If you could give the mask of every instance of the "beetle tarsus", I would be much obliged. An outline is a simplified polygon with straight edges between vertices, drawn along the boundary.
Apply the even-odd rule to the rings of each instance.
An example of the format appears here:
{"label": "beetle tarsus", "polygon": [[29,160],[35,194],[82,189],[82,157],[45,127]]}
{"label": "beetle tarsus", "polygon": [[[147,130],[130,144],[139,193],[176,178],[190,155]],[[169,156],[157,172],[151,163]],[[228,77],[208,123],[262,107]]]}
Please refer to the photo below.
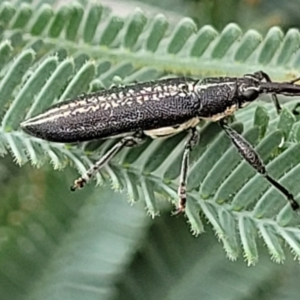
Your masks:
{"label": "beetle tarsus", "polygon": [[181,198],[179,202],[179,204],[176,209],[176,210],[172,212],[172,216],[177,216],[183,214],[185,212],[186,204],[186,196],[185,198]]}
{"label": "beetle tarsus", "polygon": [[290,204],[293,210],[296,211],[300,212],[299,210],[300,208],[299,204],[293,199],[289,199]]}
{"label": "beetle tarsus", "polygon": [[84,187],[87,182],[87,180],[82,177],[81,177],[76,180],[74,182],[73,186],[70,187],[71,191],[75,191]]}
{"label": "beetle tarsus", "polygon": [[300,106],[300,102],[298,102],[294,107],[292,111],[293,114],[295,115],[299,115],[300,114],[298,110],[297,110]]}

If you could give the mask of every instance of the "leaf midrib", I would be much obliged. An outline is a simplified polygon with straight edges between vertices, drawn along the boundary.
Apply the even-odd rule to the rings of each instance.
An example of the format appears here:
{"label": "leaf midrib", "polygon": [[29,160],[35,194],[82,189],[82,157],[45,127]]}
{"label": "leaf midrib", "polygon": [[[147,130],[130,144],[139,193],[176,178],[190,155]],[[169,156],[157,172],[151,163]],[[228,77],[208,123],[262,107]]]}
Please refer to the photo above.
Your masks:
{"label": "leaf midrib", "polygon": [[[122,63],[125,61],[131,63],[135,68],[139,68],[151,66],[159,71],[168,73],[189,75],[198,78],[210,76],[242,76],[246,73],[253,73],[262,69],[269,74],[271,78],[282,81],[287,81],[296,78],[298,73],[289,69],[285,71],[281,66],[277,67],[269,64],[263,66],[254,61],[235,62],[226,55],[221,59],[217,59],[187,56],[185,57],[180,56],[180,59],[174,59],[179,55],[164,54],[154,55],[156,54],[142,49],[134,53],[128,49],[122,48],[110,48],[97,45],[86,44],[82,42],[76,43],[60,38],[56,39],[54,38],[44,37],[42,41],[46,44],[45,48],[54,49],[59,47],[68,49],[68,53],[73,54],[79,51],[84,52],[91,56],[94,60],[106,58],[115,63]],[[35,37],[28,33],[24,33],[23,37],[28,45],[40,38]],[[8,34],[14,32],[11,30],[6,30]],[[189,45],[187,41],[185,46]],[[247,67],[245,70],[245,64]]]}

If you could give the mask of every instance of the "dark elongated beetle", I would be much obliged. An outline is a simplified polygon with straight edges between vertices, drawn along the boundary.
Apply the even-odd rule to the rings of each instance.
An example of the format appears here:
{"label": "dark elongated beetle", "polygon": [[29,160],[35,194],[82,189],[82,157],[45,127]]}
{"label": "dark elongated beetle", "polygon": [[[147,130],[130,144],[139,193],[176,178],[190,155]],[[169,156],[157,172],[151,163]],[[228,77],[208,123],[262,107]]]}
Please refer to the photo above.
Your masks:
{"label": "dark elongated beetle", "polygon": [[261,71],[240,78],[224,77],[205,78],[200,80],[182,77],[178,78],[160,80],[155,82],[140,83],[123,87],[114,87],[110,89],[78,97],[72,100],[60,103],[50,108],[46,111],[21,123],[21,127],[29,134],[50,141],[63,143],[89,141],[89,140],[121,136],[122,138],[81,177],[75,181],[72,190],[83,187],[99,169],[124,147],[131,147],[142,143],[147,135],[153,138],[170,136],[187,129],[190,134],[185,146],[181,165],[180,182],[178,190],[179,201],[177,212],[184,211],[186,203],[186,189],[189,155],[192,149],[198,141],[199,137],[196,127],[201,119],[218,122],[235,146],[243,158],[258,172],[262,175],[277,189],[285,195],[293,210],[299,209],[299,205],[288,190],[268,174],[262,161],[251,145],[239,134],[227,124],[226,119],[239,109],[244,107],[258,98],[260,94],[271,94],[278,113],[281,108],[276,95],[300,96],[300,85],[294,84],[299,78],[289,82],[272,82],[267,74]]}

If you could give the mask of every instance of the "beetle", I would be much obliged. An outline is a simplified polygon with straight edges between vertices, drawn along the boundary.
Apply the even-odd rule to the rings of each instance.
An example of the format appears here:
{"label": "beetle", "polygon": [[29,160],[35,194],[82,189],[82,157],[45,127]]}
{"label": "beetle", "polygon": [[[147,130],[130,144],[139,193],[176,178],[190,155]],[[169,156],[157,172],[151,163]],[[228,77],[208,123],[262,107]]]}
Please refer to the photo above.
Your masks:
{"label": "beetle", "polygon": [[262,94],[271,94],[278,114],[281,108],[276,94],[291,96],[300,95],[300,85],[295,84],[299,78],[289,82],[272,82],[269,76],[262,71],[251,74],[247,74],[242,77],[212,77],[201,79],[196,79],[184,77],[164,79],[152,82],[138,83],[127,86],[115,87],[86,95],[82,95],[70,100],[56,104],[44,112],[21,123],[22,129],[29,134],[48,141],[63,143],[80,142],[113,137],[123,137],[106,153],[81,177],[75,181],[71,189],[73,191],[84,186],[115,154],[125,147],[130,147],[141,144],[147,136],[153,138],[169,137],[182,131],[189,131],[189,136],[184,147],[179,182],[178,192],[179,202],[177,208],[178,213],[185,210],[186,202],[186,187],[190,153],[199,140],[199,135],[196,128],[201,119],[217,122],[231,140],[242,157],[273,186],[285,196],[294,211],[299,209],[299,205],[292,194],[282,185],[269,175],[264,164],[254,149],[241,135],[228,125],[227,119],[239,109],[243,108],[255,100]]}

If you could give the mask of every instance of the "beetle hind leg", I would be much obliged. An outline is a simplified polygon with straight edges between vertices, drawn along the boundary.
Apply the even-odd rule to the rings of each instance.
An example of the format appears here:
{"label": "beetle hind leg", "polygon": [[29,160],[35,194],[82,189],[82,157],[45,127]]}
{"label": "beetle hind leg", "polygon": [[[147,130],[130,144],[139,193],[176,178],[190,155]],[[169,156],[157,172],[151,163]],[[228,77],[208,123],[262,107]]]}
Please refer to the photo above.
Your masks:
{"label": "beetle hind leg", "polygon": [[129,136],[125,137],[118,142],[89,169],[79,178],[75,180],[73,186],[71,186],[71,191],[75,191],[75,190],[83,188],[94,175],[107,163],[123,148],[126,147],[132,147],[140,144],[144,142],[144,136],[139,133],[138,133],[134,136]]}
{"label": "beetle hind leg", "polygon": [[242,157],[259,173],[271,184],[286,197],[287,200],[293,210],[299,210],[300,208],[299,204],[295,199],[292,193],[291,193],[282,185],[277,181],[271,177],[268,173],[264,164],[259,156],[251,145],[238,133],[232,128],[228,126],[224,120],[221,120],[219,123],[222,128],[233,143]]}

